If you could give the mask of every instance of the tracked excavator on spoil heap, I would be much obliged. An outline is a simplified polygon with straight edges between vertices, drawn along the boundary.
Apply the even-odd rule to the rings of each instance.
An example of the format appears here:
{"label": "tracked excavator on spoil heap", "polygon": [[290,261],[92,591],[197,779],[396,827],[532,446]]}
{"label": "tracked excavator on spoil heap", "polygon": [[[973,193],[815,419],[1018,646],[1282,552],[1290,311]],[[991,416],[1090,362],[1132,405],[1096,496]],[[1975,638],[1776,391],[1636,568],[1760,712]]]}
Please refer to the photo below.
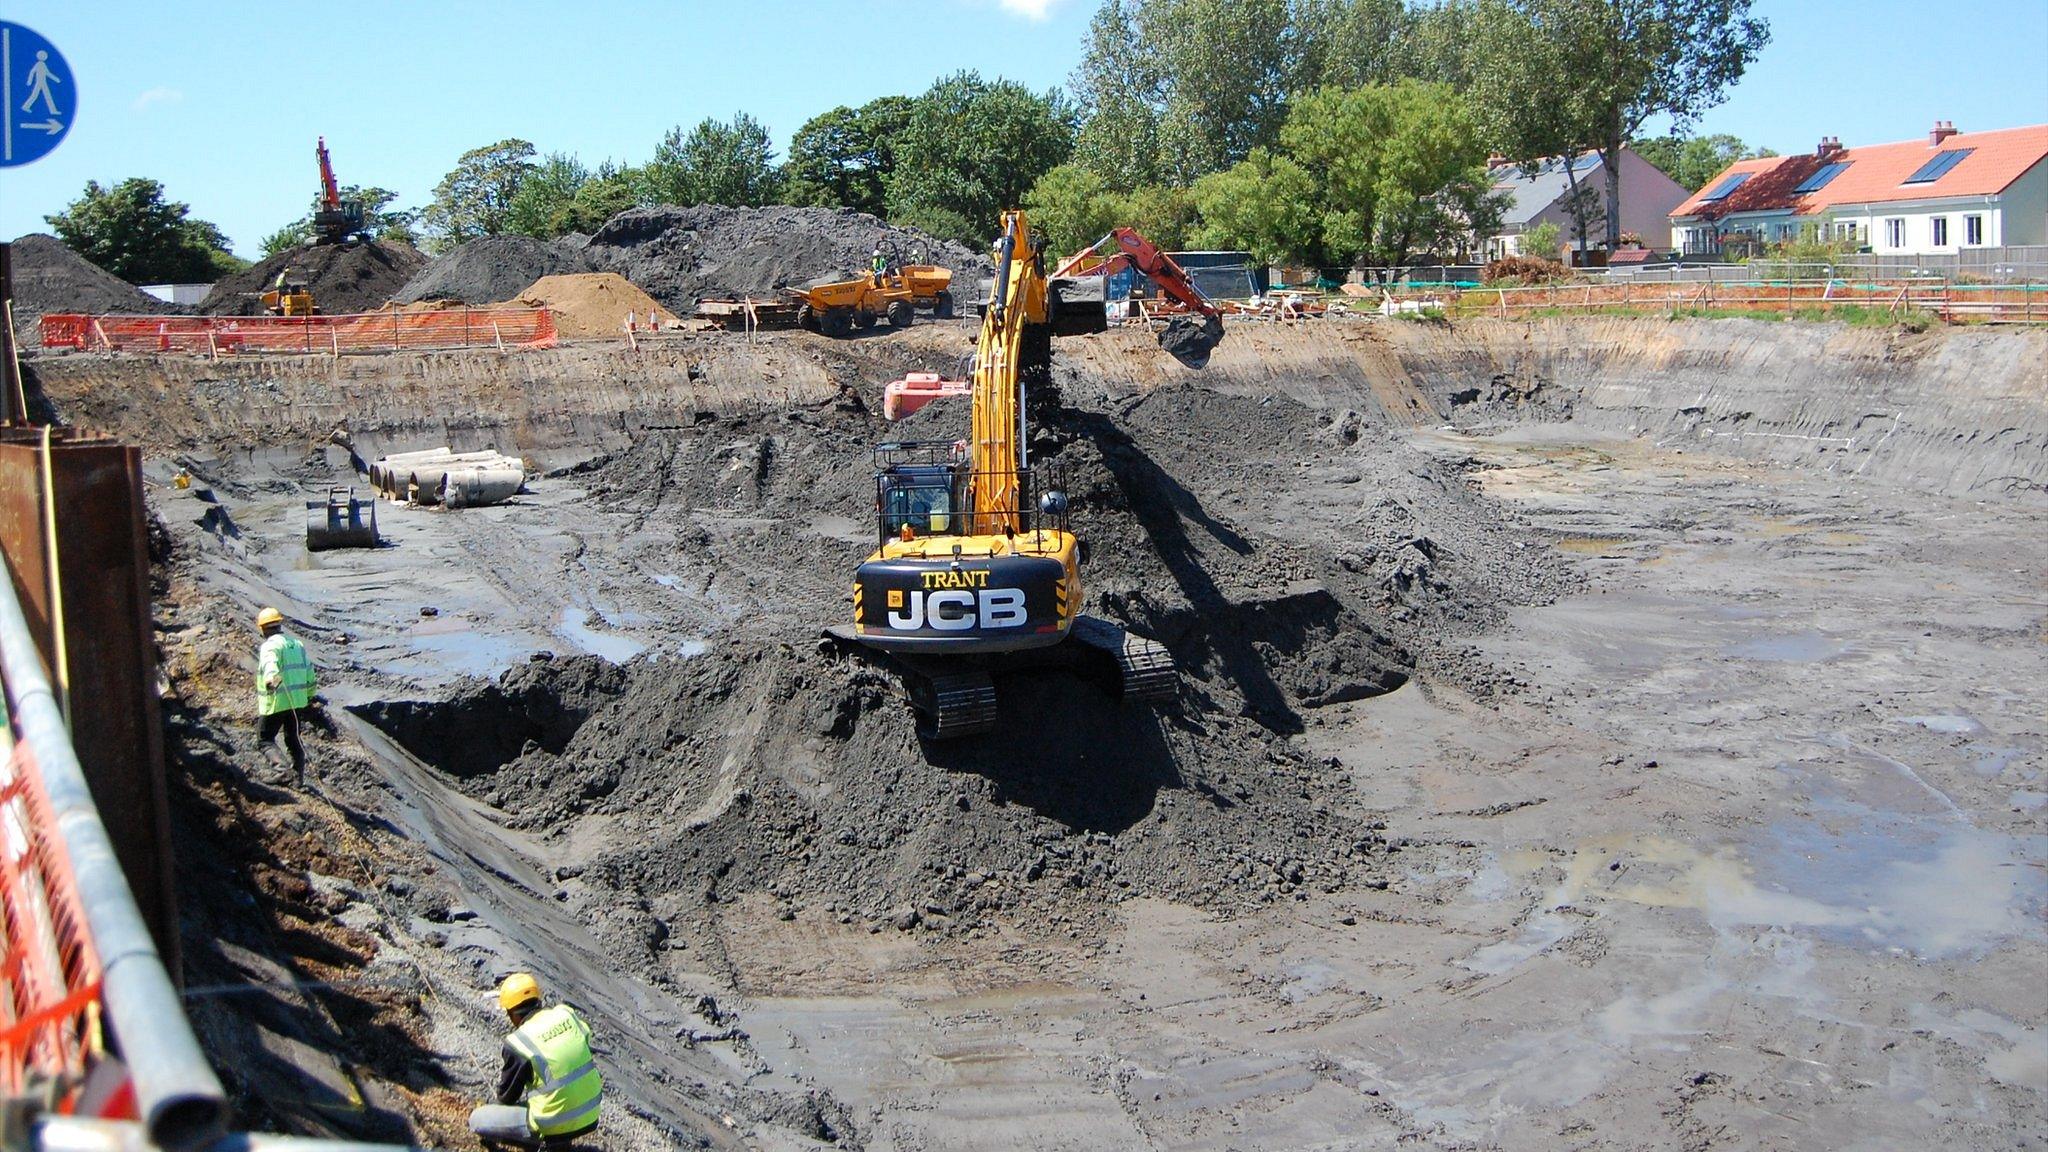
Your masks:
{"label": "tracked excavator on spoil heap", "polygon": [[[1009,212],[995,251],[995,276],[983,318],[972,377],[971,439],[960,442],[888,442],[875,447],[879,546],[860,566],[853,582],[853,621],[826,629],[842,647],[882,659],[902,675],[926,738],[947,739],[987,731],[998,717],[993,674],[1028,667],[1063,667],[1107,679],[1127,702],[1169,699],[1176,690],[1177,672],[1166,648],[1106,620],[1083,616],[1077,540],[1067,527],[1067,500],[1051,470],[1028,459],[1027,387],[1048,387],[1052,337],[1106,330],[1101,268],[1076,276],[1050,276],[1023,212]],[[1171,323],[1159,342],[1183,361],[1199,367],[1222,336],[1220,316],[1178,266],[1132,231],[1118,230],[1119,253],[1104,264],[1128,261],[1190,310]]]}

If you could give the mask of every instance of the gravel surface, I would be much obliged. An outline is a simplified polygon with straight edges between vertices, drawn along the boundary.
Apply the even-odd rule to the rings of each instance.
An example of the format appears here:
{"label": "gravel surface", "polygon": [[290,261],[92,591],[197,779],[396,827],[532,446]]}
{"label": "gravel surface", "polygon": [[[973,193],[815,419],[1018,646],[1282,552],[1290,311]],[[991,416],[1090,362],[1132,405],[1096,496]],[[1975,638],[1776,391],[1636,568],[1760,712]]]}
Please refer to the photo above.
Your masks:
{"label": "gravel surface", "polygon": [[394,294],[392,300],[400,305],[442,299],[475,305],[507,302],[542,277],[590,270],[581,252],[582,238],[545,241],[515,234],[475,239],[433,259]]}
{"label": "gravel surface", "polygon": [[939,241],[915,229],[889,225],[870,215],[843,209],[785,207],[738,208],[701,205],[688,207],[664,206],[629,210],[612,218],[590,238],[584,253],[593,269],[620,272],[678,314],[687,314],[699,299],[775,295],[781,288],[854,277],[867,270],[873,248],[881,241],[893,243],[906,263],[924,254],[927,262],[949,267],[964,279],[986,266],[986,256],[962,245]]}

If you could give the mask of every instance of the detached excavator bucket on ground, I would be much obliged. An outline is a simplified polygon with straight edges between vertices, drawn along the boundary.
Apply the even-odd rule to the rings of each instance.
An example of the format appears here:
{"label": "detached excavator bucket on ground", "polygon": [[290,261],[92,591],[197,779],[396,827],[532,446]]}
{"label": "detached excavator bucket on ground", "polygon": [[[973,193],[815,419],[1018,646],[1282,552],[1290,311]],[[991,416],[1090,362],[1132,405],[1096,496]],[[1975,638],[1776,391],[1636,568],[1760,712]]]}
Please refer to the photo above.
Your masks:
{"label": "detached excavator bucket on ground", "polygon": [[331,488],[324,500],[307,502],[306,545],[309,552],[346,548],[373,548],[379,545],[374,500],[358,500],[352,488]]}

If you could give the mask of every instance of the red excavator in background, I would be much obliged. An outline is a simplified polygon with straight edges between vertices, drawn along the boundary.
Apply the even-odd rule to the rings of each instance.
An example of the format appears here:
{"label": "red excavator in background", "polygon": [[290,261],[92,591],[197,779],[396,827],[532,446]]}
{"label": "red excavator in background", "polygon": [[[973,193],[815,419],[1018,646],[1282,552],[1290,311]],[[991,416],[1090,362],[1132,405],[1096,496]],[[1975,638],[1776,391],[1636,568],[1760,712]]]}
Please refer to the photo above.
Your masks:
{"label": "red excavator in background", "polygon": [[1202,318],[1199,322],[1176,318],[1158,340],[1163,348],[1192,367],[1201,367],[1223,334],[1219,311],[1193,283],[1178,263],[1131,227],[1120,227],[1066,260],[1053,274],[1055,280],[1085,276],[1110,277],[1128,267],[1149,278],[1166,296],[1191,313]]}
{"label": "red excavator in background", "polygon": [[[1221,314],[1177,262],[1132,227],[1118,227],[1095,243],[1067,258],[1051,275],[1061,288],[1062,308],[1058,331],[1062,336],[1106,329],[1105,294],[1108,278],[1129,267],[1151,280],[1160,292],[1186,311],[1172,317],[1157,339],[1161,347],[1190,367],[1202,368],[1223,334]],[[911,373],[884,386],[884,415],[890,422],[908,417],[935,399],[971,395],[971,386],[966,380],[948,380],[935,373]]]}
{"label": "red excavator in background", "polygon": [[321,180],[321,193],[315,204],[312,219],[312,244],[340,244],[367,239],[364,205],[359,201],[342,201],[324,138],[320,136],[316,147]]}

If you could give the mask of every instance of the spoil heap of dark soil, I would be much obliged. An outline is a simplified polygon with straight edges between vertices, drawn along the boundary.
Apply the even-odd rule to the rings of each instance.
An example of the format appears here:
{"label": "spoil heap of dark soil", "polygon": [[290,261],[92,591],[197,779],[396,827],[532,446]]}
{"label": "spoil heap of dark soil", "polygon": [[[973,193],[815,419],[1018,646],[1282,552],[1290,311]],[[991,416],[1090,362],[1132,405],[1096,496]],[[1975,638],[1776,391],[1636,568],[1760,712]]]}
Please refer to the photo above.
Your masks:
{"label": "spoil heap of dark soil", "polygon": [[966,281],[981,275],[987,257],[965,246],[938,240],[918,230],[889,225],[868,214],[839,209],[776,206],[749,208],[702,205],[687,207],[665,206],[627,210],[612,218],[590,238],[584,253],[592,269],[620,272],[677,314],[687,314],[699,299],[774,295],[781,288],[855,276],[866,270],[874,247],[883,240],[893,243],[904,262],[920,258],[952,269]]}
{"label": "spoil heap of dark soil", "polygon": [[372,311],[382,307],[427,263],[427,258],[408,245],[371,241],[347,245],[308,245],[280,253],[218,283],[197,310],[206,315],[261,315],[264,309],[259,295],[273,286],[280,271],[289,270],[289,279],[307,284],[319,309],[328,315]]}
{"label": "spoil heap of dark soil", "polygon": [[581,252],[581,242],[547,241],[516,235],[484,237],[461,245],[430,262],[390,298],[394,303],[409,304],[425,300],[447,300],[479,305],[508,301],[542,277],[590,270]]}
{"label": "spoil heap of dark soil", "polygon": [[[619,963],[651,966],[673,932],[716,940],[728,903],[770,900],[779,913],[960,934],[1008,923],[1087,924],[1105,904],[1147,895],[1228,911],[1313,890],[1382,885],[1401,867],[1402,842],[1384,836],[1376,814],[1348,804],[1347,770],[1306,755],[1296,740],[1319,708],[1400,687],[1423,655],[1452,650],[1457,619],[1482,619],[1562,586],[1562,564],[1485,511],[1457,477],[1407,449],[1294,405],[1167,387],[1111,415],[1066,409],[1037,437],[1036,457],[1061,465],[1084,541],[1090,610],[1134,625],[1170,645],[1186,673],[1177,701],[1159,711],[1123,707],[1098,685],[1060,673],[1021,672],[1000,677],[1001,716],[995,733],[954,744],[922,742],[894,675],[817,643],[817,622],[843,613],[844,577],[867,545],[817,531],[823,517],[859,524],[872,497],[865,446],[878,430],[861,414],[834,410],[740,418],[649,437],[584,476],[596,502],[640,516],[639,533],[716,567],[711,595],[740,606],[741,620],[698,657],[609,665],[595,658],[541,659],[439,702],[371,704],[364,713],[472,795],[565,845],[607,844],[570,873]],[[922,413],[901,436],[944,436],[965,410]],[[1322,483],[1353,495],[1319,498],[1313,515],[1293,505]],[[1308,466],[1344,474],[1305,479]]]}
{"label": "spoil heap of dark soil", "polygon": [[17,338],[31,348],[39,343],[38,322],[44,313],[81,313],[154,314],[171,312],[174,308],[84,259],[52,235],[33,233],[12,243],[11,256]]}

